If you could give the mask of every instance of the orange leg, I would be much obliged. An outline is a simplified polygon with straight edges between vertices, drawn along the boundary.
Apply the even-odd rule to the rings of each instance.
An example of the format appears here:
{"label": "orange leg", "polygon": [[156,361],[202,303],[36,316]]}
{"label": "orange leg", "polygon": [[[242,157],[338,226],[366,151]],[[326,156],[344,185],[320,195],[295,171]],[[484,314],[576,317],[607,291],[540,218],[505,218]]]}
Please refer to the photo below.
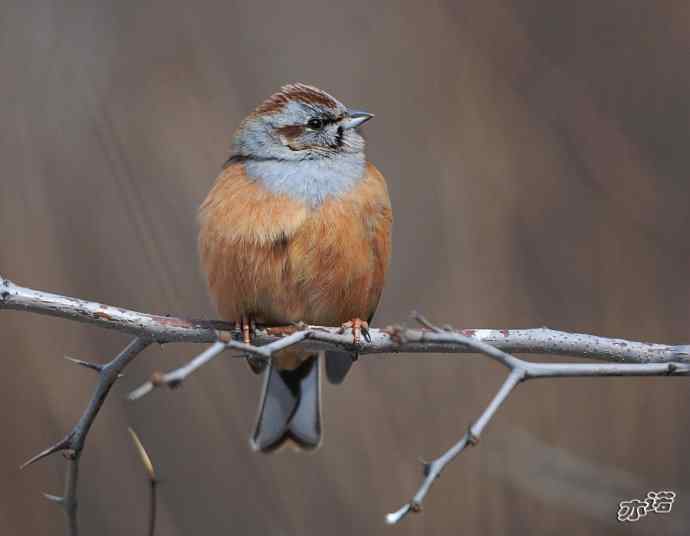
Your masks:
{"label": "orange leg", "polygon": [[237,329],[241,330],[243,338],[243,342],[246,344],[251,344],[251,339],[256,327],[254,319],[246,316],[245,315],[241,315],[239,323],[237,323]]}
{"label": "orange leg", "polygon": [[367,322],[359,318],[355,318],[342,324],[340,328],[340,333],[344,333],[347,330],[351,330],[353,335],[353,343],[356,345],[360,344],[362,336],[366,342],[372,342],[369,333],[369,327]]}
{"label": "orange leg", "polygon": [[[256,330],[256,323],[254,318],[250,316],[241,315],[239,322],[236,322],[236,329],[241,330],[244,344],[252,344],[252,338]],[[249,365],[253,372],[258,373],[262,372],[265,369],[268,362],[264,359],[250,354],[246,358]]]}

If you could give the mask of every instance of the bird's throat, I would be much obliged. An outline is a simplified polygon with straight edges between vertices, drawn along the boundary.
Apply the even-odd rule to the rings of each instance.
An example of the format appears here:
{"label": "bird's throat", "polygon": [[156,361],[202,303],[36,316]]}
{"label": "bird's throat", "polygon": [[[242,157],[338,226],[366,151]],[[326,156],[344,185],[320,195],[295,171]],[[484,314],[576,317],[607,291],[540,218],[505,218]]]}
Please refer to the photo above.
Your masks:
{"label": "bird's throat", "polygon": [[349,191],[362,179],[365,168],[365,158],[363,153],[342,153],[331,157],[306,160],[246,160],[245,165],[247,174],[254,179],[259,181],[267,188],[277,194],[283,194],[305,203],[313,207],[318,207],[329,197],[337,197]]}

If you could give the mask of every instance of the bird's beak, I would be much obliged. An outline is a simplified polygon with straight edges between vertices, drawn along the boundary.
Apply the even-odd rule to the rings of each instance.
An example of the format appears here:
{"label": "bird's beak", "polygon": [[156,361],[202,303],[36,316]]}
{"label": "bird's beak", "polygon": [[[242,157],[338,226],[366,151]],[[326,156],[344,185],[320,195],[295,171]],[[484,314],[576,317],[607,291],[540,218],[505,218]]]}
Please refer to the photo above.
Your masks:
{"label": "bird's beak", "polygon": [[347,129],[356,128],[360,126],[375,116],[367,112],[354,110],[348,110],[348,117],[345,119],[343,127]]}

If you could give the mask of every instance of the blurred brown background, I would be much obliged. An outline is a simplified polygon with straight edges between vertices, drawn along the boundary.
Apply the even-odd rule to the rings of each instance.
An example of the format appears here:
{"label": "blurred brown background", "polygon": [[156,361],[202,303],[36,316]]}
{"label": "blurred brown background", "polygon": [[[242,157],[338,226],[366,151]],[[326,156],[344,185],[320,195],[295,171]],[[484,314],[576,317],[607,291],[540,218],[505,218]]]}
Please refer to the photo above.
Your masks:
{"label": "blurred brown background", "polygon": [[[375,112],[377,118],[367,126],[368,154],[388,178],[396,218],[393,262],[376,325],[405,321],[411,308],[458,327],[549,327],[660,342],[688,343],[690,155],[689,4],[685,1],[474,0],[437,2],[251,2],[3,1],[0,19],[0,272],[20,284],[137,309],[193,317],[213,317],[196,258],[196,210],[228,154],[232,130],[255,105],[285,83],[300,80],[322,87],[348,104]],[[470,450],[446,470],[429,495],[424,512],[393,528],[383,525],[383,514],[399,507],[418,488],[420,456],[430,459],[455,442],[492,396],[506,372],[482,357],[362,359],[343,387],[325,391],[325,444],[315,455],[256,455],[247,446],[261,382],[240,361],[222,359],[200,371],[177,392],[161,391],[137,403],[126,403],[122,396],[152,372],[178,366],[202,348],[180,345],[151,349],[129,368],[93,428],[82,463],[81,504],[84,534],[144,534],[147,484],[125,428],[137,428],[162,474],[159,534],[583,534],[686,534],[690,525],[690,386],[686,379],[578,379],[535,382],[520,387],[487,429],[480,448]],[[19,473],[19,463],[65,434],[79,416],[93,388],[94,376],[63,361],[63,354],[104,362],[128,342],[125,336],[65,321],[16,312],[1,312],[2,373],[0,383],[0,534],[54,534],[63,532],[62,513],[39,494],[63,489],[64,461],[57,456]],[[667,488],[680,494],[672,513],[622,525],[616,522],[617,502]]]}

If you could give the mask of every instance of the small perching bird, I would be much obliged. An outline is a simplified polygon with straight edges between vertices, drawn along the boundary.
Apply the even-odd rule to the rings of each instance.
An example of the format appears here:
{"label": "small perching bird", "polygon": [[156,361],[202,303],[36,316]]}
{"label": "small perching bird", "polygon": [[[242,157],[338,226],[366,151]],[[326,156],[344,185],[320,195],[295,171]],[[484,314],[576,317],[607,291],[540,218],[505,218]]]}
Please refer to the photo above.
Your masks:
{"label": "small perching bird", "polygon": [[[234,137],[233,152],[200,209],[199,251],[211,294],[222,318],[240,325],[248,341],[252,324],[285,325],[296,322],[352,328],[355,339],[361,329],[365,333],[381,296],[390,255],[392,213],[385,179],[364,156],[364,140],[356,129],[372,117],[369,113],[351,110],[320,89],[302,84],[289,84],[257,107],[241,124]],[[264,452],[272,451],[289,441],[303,449],[315,449],[321,442],[319,355],[289,348],[276,354],[266,371],[258,418],[251,441],[254,448]],[[355,356],[337,352],[326,352],[326,373],[332,383],[341,383]]]}

